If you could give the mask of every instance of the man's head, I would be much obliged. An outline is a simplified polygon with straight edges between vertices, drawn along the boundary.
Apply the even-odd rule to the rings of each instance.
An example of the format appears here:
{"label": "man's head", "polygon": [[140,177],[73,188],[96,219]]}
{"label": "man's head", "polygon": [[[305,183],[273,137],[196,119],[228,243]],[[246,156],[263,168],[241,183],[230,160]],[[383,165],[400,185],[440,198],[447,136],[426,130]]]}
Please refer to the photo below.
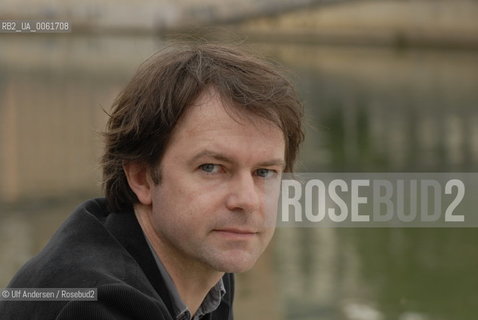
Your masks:
{"label": "man's head", "polygon": [[261,119],[279,128],[283,134],[285,146],[284,154],[285,164],[284,171],[291,171],[296,157],[299,145],[303,139],[301,128],[302,109],[292,85],[270,64],[244,53],[237,49],[218,45],[200,44],[198,45],[180,45],[164,49],[146,61],[116,100],[105,132],[106,146],[103,158],[103,183],[106,197],[111,210],[120,211],[138,202],[137,196],[128,183],[123,167],[125,163],[134,162],[141,163],[149,167],[152,178],[155,183],[160,183],[163,168],[161,161],[181,120],[189,111],[199,97],[206,92],[215,92],[225,109],[234,119]]}
{"label": "man's head", "polygon": [[281,173],[292,169],[299,145],[303,139],[301,124],[302,111],[300,103],[291,84],[270,65],[235,49],[214,45],[197,45],[169,48],[162,51],[145,62],[115,102],[106,130],[106,150],[103,160],[104,184],[107,201],[112,210],[121,211],[133,207],[145,234],[169,271],[173,273],[186,266],[190,272],[238,272],[248,270],[256,261],[268,244],[273,234],[279,191]]}

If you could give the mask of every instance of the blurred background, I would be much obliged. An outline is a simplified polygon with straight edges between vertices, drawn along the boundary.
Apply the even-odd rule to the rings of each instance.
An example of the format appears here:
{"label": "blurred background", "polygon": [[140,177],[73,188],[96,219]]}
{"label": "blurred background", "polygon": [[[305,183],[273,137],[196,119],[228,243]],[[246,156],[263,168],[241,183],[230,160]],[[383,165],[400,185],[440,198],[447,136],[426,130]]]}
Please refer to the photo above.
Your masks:
{"label": "blurred background", "polygon": [[[176,37],[204,37],[241,45],[287,68],[306,106],[307,136],[296,171],[308,172],[383,172],[387,171],[478,172],[478,0],[200,0],[115,0],[1,0],[0,19],[69,21],[73,32],[64,34],[0,34],[0,287],[4,287],[22,264],[39,251],[69,213],[81,202],[90,197],[101,196],[98,160],[102,152],[101,132],[111,103],[142,61]],[[239,275],[235,303],[236,319],[413,320],[475,320],[478,312],[478,231],[474,229],[384,229],[280,228],[269,248],[253,270]]]}

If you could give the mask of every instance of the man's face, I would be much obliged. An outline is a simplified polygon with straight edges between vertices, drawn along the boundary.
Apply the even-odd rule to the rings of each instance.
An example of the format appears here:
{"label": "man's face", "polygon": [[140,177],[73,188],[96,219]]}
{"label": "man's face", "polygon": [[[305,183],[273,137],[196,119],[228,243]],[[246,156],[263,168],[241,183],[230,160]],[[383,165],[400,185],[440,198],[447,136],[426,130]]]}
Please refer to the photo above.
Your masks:
{"label": "man's face", "polygon": [[168,258],[187,266],[197,265],[203,268],[224,272],[240,272],[250,269],[267,246],[273,234],[280,183],[280,175],[284,167],[285,142],[282,131],[276,126],[256,117],[231,117],[224,108],[215,92],[210,90],[201,96],[178,124],[160,164],[161,182],[152,186],[152,223],[163,251]]}

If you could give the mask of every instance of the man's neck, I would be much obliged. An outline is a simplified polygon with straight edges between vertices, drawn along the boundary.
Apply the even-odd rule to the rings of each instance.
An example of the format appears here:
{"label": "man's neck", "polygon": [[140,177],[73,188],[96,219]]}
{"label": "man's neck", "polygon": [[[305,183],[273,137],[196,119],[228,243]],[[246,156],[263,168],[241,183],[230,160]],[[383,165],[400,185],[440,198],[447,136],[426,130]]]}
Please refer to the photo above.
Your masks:
{"label": "man's neck", "polygon": [[195,314],[204,299],[213,286],[214,287],[224,274],[223,272],[219,272],[208,268],[198,261],[187,260],[178,254],[160,238],[154,229],[151,220],[151,208],[143,205],[135,205],[135,213],[139,223],[152,248],[163,264],[172,279],[183,302],[188,308],[192,315]]}

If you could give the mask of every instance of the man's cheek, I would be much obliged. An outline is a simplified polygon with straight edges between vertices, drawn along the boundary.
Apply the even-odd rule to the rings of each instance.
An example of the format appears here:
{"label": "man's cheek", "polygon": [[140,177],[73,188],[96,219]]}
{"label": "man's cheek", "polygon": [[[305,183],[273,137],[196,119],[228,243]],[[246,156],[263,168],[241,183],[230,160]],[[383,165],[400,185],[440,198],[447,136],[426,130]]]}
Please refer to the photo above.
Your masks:
{"label": "man's cheek", "polygon": [[261,210],[262,208],[262,213],[264,217],[264,226],[267,228],[271,229],[275,228],[276,224],[277,216],[278,212],[279,198],[278,193],[276,194],[268,194],[264,199],[263,197],[262,205]]}
{"label": "man's cheek", "polygon": [[190,204],[197,208],[208,208],[208,210],[224,203],[227,195],[227,189],[222,186],[216,186],[212,187],[210,186],[206,186],[202,188],[198,188],[195,192],[191,194],[190,200],[195,202]]}

